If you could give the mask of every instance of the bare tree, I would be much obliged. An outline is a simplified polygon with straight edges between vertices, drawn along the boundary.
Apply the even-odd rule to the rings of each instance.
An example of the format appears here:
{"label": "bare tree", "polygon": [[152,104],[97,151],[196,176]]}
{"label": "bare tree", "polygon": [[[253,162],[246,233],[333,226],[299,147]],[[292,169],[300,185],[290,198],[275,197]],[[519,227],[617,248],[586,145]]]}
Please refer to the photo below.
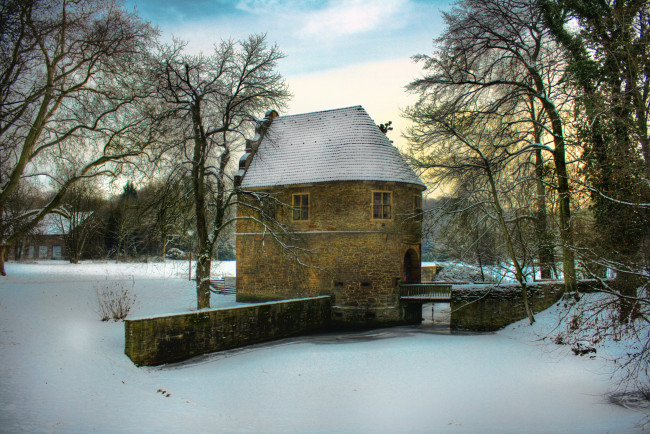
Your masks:
{"label": "bare tree", "polygon": [[[48,196],[33,179],[23,179],[19,184],[14,194],[12,194],[4,205],[3,211],[5,224],[9,226],[19,225],[24,214],[34,209],[38,209],[48,202],[50,198]],[[17,259],[23,259],[25,254],[25,245],[28,240],[34,233],[36,228],[33,228],[25,233],[13,247]]]}
{"label": "bare tree", "polygon": [[[490,269],[494,271],[505,255],[498,225],[485,213],[480,205],[472,203],[475,198],[471,193],[474,189],[474,179],[467,179],[455,185],[452,195],[442,197],[428,205],[423,211],[423,245],[428,241],[434,243],[432,249],[434,254],[454,260],[478,265],[480,274],[471,280],[492,281],[496,275],[491,272],[485,272]],[[425,172],[424,177],[432,179]]]}
{"label": "bare tree", "polygon": [[57,224],[64,235],[64,241],[67,253],[69,257],[69,261],[76,264],[83,256],[87,246],[88,242],[92,240],[97,234],[101,225],[101,220],[94,214],[100,209],[102,200],[96,194],[95,186],[87,182],[78,182],[69,188],[62,202],[61,207],[66,216],[60,215],[57,216]]}
{"label": "bare tree", "polygon": [[132,182],[128,181],[124,187],[121,195],[116,199],[111,211],[111,216],[110,229],[112,237],[115,242],[115,260],[117,264],[122,256],[124,260],[128,260],[130,254],[135,257],[138,253],[139,241],[139,236],[142,220],[142,213],[139,206],[137,190]]}
{"label": "bare tree", "polygon": [[198,255],[196,274],[197,296],[197,308],[202,309],[210,306],[210,292],[209,279],[214,247],[224,232],[236,219],[237,192],[232,181],[229,163],[233,154],[243,142],[242,137],[251,133],[257,118],[269,107],[281,108],[289,95],[284,81],[276,70],[277,62],[284,56],[276,46],[268,46],[263,35],[254,35],[243,41],[223,41],[210,56],[183,54],[184,45],[179,42],[162,48],[155,76],[158,97],[165,108],[166,120],[176,127],[178,135],[175,151],[182,162],[190,167],[193,190]]}
{"label": "bare tree", "polygon": [[[145,63],[148,44],[154,35],[152,29],[132,14],[125,13],[115,1],[94,0],[84,1],[58,0],[6,0],[0,7],[0,272],[4,276],[4,250],[28,232],[48,213],[57,212],[68,188],[79,180],[118,169],[112,163],[134,157],[153,141],[146,113],[152,109],[141,102],[149,92],[145,89],[141,64]],[[23,179],[30,177],[48,178],[54,161],[69,166],[69,177],[52,183],[57,192],[46,205],[10,220],[5,217],[5,207]]]}
{"label": "bare tree", "polygon": [[155,181],[142,191],[145,212],[149,221],[149,241],[151,245],[154,241],[160,244],[160,253],[164,262],[169,244],[184,238],[188,230],[194,226],[192,212],[193,198],[191,182],[189,175],[183,166],[176,166],[170,170],[166,177],[159,181]]}
{"label": "bare tree", "polygon": [[[458,108],[465,104],[474,105],[479,113],[510,113],[512,123],[520,130],[530,132],[522,141],[530,143],[526,150],[531,157],[538,150],[549,155],[553,164],[554,186],[558,193],[559,209],[559,227],[563,256],[563,269],[566,291],[574,291],[576,282],[571,213],[571,202],[565,131],[565,110],[570,102],[565,89],[560,86],[560,78],[564,70],[561,53],[543,25],[541,14],[532,0],[462,0],[451,13],[445,15],[447,30],[437,41],[438,52],[433,56],[418,55],[415,59],[423,62],[428,75],[411,83],[409,89],[422,95],[417,105],[420,111],[438,99],[453,101]],[[538,200],[539,219],[545,217],[544,201]],[[539,157],[534,165],[542,167],[544,163]],[[542,142],[543,137],[548,137],[548,143]]]}
{"label": "bare tree", "polygon": [[454,186],[466,194],[460,199],[469,208],[477,209],[497,224],[504,239],[509,258],[514,268],[514,274],[521,287],[525,307],[530,324],[534,322],[533,312],[529,304],[527,286],[524,267],[516,251],[513,224],[517,225],[519,217],[503,207],[504,200],[518,184],[530,181],[513,175],[512,167],[518,167],[517,160],[520,154],[512,150],[522,142],[522,133],[512,129],[511,123],[503,120],[501,116],[490,114],[478,115],[476,109],[462,112],[468,108],[465,103],[460,107],[450,103],[440,103],[436,109],[430,106],[422,110],[412,109],[408,114],[415,123],[408,133],[412,151],[411,161],[418,167],[426,170],[431,182]]}

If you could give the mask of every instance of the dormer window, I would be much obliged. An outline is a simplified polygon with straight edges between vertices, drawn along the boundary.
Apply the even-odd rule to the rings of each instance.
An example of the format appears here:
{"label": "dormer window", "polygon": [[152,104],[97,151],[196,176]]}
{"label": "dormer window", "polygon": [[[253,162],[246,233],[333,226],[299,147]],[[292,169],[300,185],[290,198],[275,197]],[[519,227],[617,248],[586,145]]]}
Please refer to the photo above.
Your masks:
{"label": "dormer window", "polygon": [[376,191],[372,193],[373,197],[373,219],[391,219],[392,211],[391,209],[392,205],[392,192],[382,191]]}
{"label": "dormer window", "polygon": [[309,193],[302,193],[300,194],[292,194],[293,221],[304,220],[309,220]]}

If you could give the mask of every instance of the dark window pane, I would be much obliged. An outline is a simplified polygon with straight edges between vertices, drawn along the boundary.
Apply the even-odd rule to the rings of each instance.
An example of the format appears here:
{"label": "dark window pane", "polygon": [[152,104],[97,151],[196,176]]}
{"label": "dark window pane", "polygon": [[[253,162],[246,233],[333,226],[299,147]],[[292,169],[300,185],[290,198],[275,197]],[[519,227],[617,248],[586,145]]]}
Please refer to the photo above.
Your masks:
{"label": "dark window pane", "polygon": [[309,220],[309,194],[297,194],[293,196],[293,220]]}
{"label": "dark window pane", "polygon": [[373,192],[373,219],[391,219],[391,206],[392,192]]}

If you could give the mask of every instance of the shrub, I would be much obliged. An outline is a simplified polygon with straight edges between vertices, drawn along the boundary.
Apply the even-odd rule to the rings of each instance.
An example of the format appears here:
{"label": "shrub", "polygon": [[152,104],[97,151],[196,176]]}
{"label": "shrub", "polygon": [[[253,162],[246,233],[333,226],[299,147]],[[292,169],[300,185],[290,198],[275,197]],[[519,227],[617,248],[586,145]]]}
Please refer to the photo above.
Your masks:
{"label": "shrub", "polygon": [[[101,287],[95,286],[95,291],[97,295],[99,309],[98,313],[102,321],[106,321],[110,320],[117,321],[124,320],[136,302],[136,297],[129,289],[124,286],[124,282],[112,281],[114,282],[108,282]],[[135,282],[132,280],[131,290]]]}
{"label": "shrub", "polygon": [[185,258],[185,252],[177,248],[172,248],[167,251],[166,256],[167,258],[174,259],[181,259]]}

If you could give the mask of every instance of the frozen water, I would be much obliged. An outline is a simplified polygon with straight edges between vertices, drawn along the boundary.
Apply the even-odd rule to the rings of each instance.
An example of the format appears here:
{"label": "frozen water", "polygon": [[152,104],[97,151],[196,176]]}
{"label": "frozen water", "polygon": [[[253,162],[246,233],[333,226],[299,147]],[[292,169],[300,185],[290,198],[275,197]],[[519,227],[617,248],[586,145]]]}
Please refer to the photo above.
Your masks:
{"label": "frozen water", "polygon": [[[7,263],[8,277],[0,279],[0,432],[192,432],[515,432],[636,432],[642,429],[646,415],[613,403],[606,397],[611,388],[608,366],[602,359],[572,356],[568,348],[540,341],[538,336],[556,320],[552,313],[539,315],[534,328],[519,322],[500,332],[488,334],[458,334],[438,332],[435,327],[403,327],[355,333],[325,334],[295,338],[197,358],[185,363],[157,368],[136,368],[124,354],[124,323],[98,321],[94,287],[110,281],[121,281],[137,295],[138,303],[132,315],[155,315],[194,309],[194,286],[187,279],[187,264],[182,261],[148,264],[84,263],[76,265],[53,261],[30,264]],[[235,306],[234,296],[213,295],[213,306]],[[215,265],[215,271],[234,275],[234,262]]]}

